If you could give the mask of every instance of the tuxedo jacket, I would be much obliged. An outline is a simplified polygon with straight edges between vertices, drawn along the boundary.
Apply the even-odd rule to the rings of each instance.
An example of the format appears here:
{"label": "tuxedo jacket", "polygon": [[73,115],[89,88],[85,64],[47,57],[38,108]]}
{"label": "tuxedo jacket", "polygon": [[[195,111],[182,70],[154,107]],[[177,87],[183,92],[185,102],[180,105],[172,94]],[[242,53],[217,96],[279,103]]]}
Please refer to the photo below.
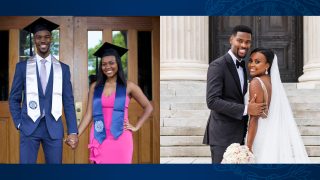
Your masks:
{"label": "tuxedo jacket", "polygon": [[243,88],[244,90],[242,93],[239,76],[236,67],[236,66],[229,53],[226,54],[210,63],[207,74],[207,86],[206,99],[208,108],[211,110],[208,120],[204,136],[203,143],[205,144],[223,146],[228,146],[233,143],[239,143],[243,144],[247,128],[247,124],[248,116],[243,116],[245,107],[244,102],[244,96],[247,91],[247,74],[244,68],[244,84]]}
{"label": "tuxedo jacket", "polygon": [[[22,61],[16,64],[15,74],[13,81],[9,98],[9,104],[10,110],[16,129],[20,123],[19,129],[27,136],[31,135],[35,130],[40,122],[41,116],[34,122],[27,114],[26,91],[26,73],[27,61]],[[53,82],[53,75],[54,73],[52,63],[49,77],[45,94],[43,92],[39,75],[38,68],[37,68],[37,73],[38,89],[40,109],[41,115],[45,108],[45,119],[48,131],[52,139],[59,139],[63,138],[64,134],[62,119],[61,116],[57,122],[51,114]],[[69,66],[61,62],[60,62],[62,70],[63,83],[62,94],[62,102],[68,130],[68,134],[73,133],[78,133],[77,127],[73,93],[70,78],[70,73]],[[35,56],[31,58],[36,58]]]}

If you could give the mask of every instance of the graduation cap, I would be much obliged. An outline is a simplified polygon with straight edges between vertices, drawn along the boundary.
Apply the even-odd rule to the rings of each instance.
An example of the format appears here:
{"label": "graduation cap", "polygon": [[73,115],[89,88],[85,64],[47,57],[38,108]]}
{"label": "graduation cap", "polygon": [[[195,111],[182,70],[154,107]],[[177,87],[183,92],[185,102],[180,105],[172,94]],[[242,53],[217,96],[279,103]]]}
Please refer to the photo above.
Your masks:
{"label": "graduation cap", "polygon": [[92,55],[96,56],[96,74],[98,70],[98,57],[102,58],[106,56],[110,55],[110,50],[113,50],[117,52],[120,57],[122,57],[128,50],[128,49],[120,47],[121,46],[117,46],[113,44],[106,42]]}
{"label": "graduation cap", "polygon": [[30,34],[30,56],[33,56],[32,50],[32,46],[31,33],[35,34],[36,32],[44,30],[48,30],[50,32],[55,29],[59,27],[60,26],[52,22],[41,17],[22,29],[29,32]]}
{"label": "graduation cap", "polygon": [[128,50],[128,49],[120,47],[121,46],[117,46],[113,44],[106,42],[93,54],[93,55],[97,57],[103,58],[107,54],[110,49],[112,49],[116,51],[120,57],[124,55]]}

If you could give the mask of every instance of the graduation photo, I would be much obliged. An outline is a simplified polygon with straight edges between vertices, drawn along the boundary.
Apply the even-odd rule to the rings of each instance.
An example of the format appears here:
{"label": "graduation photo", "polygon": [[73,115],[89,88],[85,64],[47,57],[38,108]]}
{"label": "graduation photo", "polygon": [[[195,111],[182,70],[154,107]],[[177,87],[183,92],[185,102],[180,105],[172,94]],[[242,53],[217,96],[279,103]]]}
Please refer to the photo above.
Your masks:
{"label": "graduation photo", "polygon": [[159,121],[160,113],[159,71],[160,61],[160,17],[108,17],[48,16],[0,16],[0,45],[3,58],[0,63],[0,144],[0,163],[11,164],[117,164],[156,164],[160,162]]}

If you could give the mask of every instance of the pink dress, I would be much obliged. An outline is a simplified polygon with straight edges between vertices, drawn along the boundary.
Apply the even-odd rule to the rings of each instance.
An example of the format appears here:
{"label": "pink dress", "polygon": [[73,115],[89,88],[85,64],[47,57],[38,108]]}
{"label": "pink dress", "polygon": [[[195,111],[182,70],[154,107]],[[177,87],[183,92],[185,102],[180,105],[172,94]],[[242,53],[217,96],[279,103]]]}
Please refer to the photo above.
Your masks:
{"label": "pink dress", "polygon": [[[107,98],[103,93],[101,98],[102,104],[102,108],[106,130],[106,139],[100,145],[94,137],[94,126],[91,127],[90,139],[88,147],[90,151],[89,159],[93,162],[100,164],[128,164],[132,163],[133,145],[133,141],[132,132],[128,130],[124,130],[122,134],[117,138],[119,139],[114,139],[110,131],[113,110],[115,98],[115,93],[110,94]],[[124,121],[128,123],[128,107],[130,99],[127,95],[126,97],[125,108]]]}

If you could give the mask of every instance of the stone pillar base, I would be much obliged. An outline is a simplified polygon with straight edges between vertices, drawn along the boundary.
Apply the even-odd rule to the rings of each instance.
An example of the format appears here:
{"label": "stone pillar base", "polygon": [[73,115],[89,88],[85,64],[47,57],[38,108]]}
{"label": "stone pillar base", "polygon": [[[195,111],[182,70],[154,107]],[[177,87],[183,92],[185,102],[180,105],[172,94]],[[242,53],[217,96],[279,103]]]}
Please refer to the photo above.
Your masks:
{"label": "stone pillar base", "polygon": [[302,83],[307,82],[311,82],[320,84],[320,63],[313,63],[305,65],[303,70],[304,72],[305,73],[301,76],[300,76],[298,80]]}
{"label": "stone pillar base", "polygon": [[320,82],[315,81],[313,82],[314,81],[311,81],[307,82],[297,83],[297,89],[318,89],[319,91],[320,87]]}
{"label": "stone pillar base", "polygon": [[208,64],[192,63],[161,63],[160,66],[160,80],[206,80],[207,74]]}

